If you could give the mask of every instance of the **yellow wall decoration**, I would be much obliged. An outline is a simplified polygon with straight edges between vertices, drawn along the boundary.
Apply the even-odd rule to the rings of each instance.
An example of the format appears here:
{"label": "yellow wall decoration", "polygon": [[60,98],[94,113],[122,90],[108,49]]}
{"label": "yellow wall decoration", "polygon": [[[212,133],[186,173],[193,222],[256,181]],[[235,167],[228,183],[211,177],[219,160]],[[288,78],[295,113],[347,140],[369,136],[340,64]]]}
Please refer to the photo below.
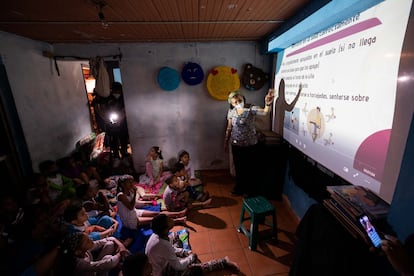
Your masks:
{"label": "yellow wall decoration", "polygon": [[209,74],[207,80],[207,88],[209,92],[212,97],[218,100],[227,100],[229,93],[235,90],[238,90],[240,86],[240,79],[237,73],[237,69],[232,68],[227,66],[219,66],[212,69]]}

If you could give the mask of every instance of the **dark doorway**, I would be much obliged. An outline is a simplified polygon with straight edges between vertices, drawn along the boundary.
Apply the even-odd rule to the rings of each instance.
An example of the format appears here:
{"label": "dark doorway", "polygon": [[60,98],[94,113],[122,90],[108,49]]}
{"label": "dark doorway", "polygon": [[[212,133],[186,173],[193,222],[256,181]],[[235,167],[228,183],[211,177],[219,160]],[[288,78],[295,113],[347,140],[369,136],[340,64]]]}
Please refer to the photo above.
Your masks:
{"label": "dark doorway", "polygon": [[31,176],[33,172],[31,159],[29,153],[15,104],[5,67],[0,56],[0,174],[2,177],[2,193],[12,193],[21,192],[25,190],[26,179]]}
{"label": "dark doorway", "polygon": [[[114,95],[102,98],[94,92],[95,84],[95,80],[92,74],[89,64],[82,64],[82,71],[85,82],[86,89],[91,121],[91,126],[93,131],[97,136],[103,132],[105,132],[104,137],[104,151],[110,153],[109,163],[113,169],[118,169],[122,163],[123,167],[128,167],[128,172],[132,167],[132,160],[131,155],[132,151],[130,145],[128,131],[122,131],[123,134],[115,134],[111,123],[113,123],[110,115],[118,112],[113,112],[105,113],[111,110],[111,103],[113,103]],[[106,68],[109,76],[110,85],[117,82],[122,92],[122,83],[121,74],[119,66],[119,61],[112,60],[110,61],[105,61]],[[122,107],[124,101],[122,98]],[[121,133],[116,131],[115,131],[115,133]],[[119,173],[120,171],[114,170]]]}

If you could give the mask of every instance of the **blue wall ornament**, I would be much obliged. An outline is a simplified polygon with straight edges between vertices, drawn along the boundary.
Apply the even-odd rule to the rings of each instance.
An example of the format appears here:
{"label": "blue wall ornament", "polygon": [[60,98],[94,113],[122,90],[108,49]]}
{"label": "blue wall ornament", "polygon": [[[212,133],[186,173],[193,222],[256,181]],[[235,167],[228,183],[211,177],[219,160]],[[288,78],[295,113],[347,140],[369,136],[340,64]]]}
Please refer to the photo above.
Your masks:
{"label": "blue wall ornament", "polygon": [[199,84],[203,81],[204,75],[204,74],[203,70],[199,64],[191,62],[187,63],[186,62],[182,70],[181,75],[184,82],[189,85],[195,85]]}
{"label": "blue wall ornament", "polygon": [[180,76],[178,71],[172,68],[168,67],[163,67],[158,71],[157,81],[161,89],[168,91],[172,91],[179,87],[180,80]]}

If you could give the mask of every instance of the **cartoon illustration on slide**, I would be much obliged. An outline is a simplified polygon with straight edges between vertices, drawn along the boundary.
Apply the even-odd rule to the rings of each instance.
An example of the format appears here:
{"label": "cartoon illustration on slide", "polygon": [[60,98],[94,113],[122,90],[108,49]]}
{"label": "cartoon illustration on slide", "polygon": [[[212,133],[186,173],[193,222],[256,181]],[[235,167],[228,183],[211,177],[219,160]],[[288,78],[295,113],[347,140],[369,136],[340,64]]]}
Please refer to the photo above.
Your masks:
{"label": "cartoon illustration on slide", "polygon": [[285,115],[284,127],[292,131],[298,135],[299,135],[299,124],[300,118],[295,114],[299,114],[299,108],[294,108],[292,111],[288,112],[286,110]]}
{"label": "cartoon illustration on slide", "polygon": [[[302,84],[299,84],[299,88],[297,94],[294,99],[290,104],[286,101],[285,96],[285,84],[284,79],[281,79],[279,86],[278,96],[275,102],[274,112],[275,122],[274,130],[278,133],[283,136],[283,127],[285,126],[289,126],[289,124],[286,124],[285,119],[285,113],[290,114],[299,98],[302,88]],[[299,110],[295,112],[295,114],[299,114]]]}
{"label": "cartoon illustration on slide", "polygon": [[327,123],[331,120],[335,119],[336,117],[335,113],[334,112],[334,107],[331,107],[331,114],[326,115],[327,119]]}
{"label": "cartoon illustration on slide", "polygon": [[323,140],[325,141],[324,144],[326,146],[332,145],[334,144],[333,139],[332,140],[333,134],[331,133],[329,133],[329,137],[326,139]]}
{"label": "cartoon illustration on slide", "polygon": [[307,108],[307,102],[305,102],[303,108],[302,107],[302,112],[303,112],[306,117],[309,110]]}
{"label": "cartoon illustration on slide", "polygon": [[297,122],[297,120],[295,116],[294,111],[291,112],[290,120],[291,128],[294,129],[298,129],[295,127],[295,123]]}
{"label": "cartoon illustration on slide", "polygon": [[317,139],[321,138],[324,132],[325,128],[325,122],[323,114],[320,107],[316,107],[315,109],[310,110],[307,120],[308,124],[308,130],[311,134],[313,142]]}

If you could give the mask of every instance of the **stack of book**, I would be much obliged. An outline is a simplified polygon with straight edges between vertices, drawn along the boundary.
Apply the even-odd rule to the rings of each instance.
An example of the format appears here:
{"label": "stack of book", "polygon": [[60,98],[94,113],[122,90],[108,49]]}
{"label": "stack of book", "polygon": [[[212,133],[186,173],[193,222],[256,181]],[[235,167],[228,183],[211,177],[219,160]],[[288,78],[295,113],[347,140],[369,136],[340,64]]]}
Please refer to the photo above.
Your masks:
{"label": "stack of book", "polygon": [[355,238],[360,237],[369,244],[369,240],[358,220],[361,215],[365,214],[373,221],[385,220],[388,214],[390,205],[382,199],[376,194],[370,190],[364,187],[355,185],[340,185],[338,186],[327,186],[327,190],[330,194],[331,198],[323,200],[323,204],[347,230]]}

